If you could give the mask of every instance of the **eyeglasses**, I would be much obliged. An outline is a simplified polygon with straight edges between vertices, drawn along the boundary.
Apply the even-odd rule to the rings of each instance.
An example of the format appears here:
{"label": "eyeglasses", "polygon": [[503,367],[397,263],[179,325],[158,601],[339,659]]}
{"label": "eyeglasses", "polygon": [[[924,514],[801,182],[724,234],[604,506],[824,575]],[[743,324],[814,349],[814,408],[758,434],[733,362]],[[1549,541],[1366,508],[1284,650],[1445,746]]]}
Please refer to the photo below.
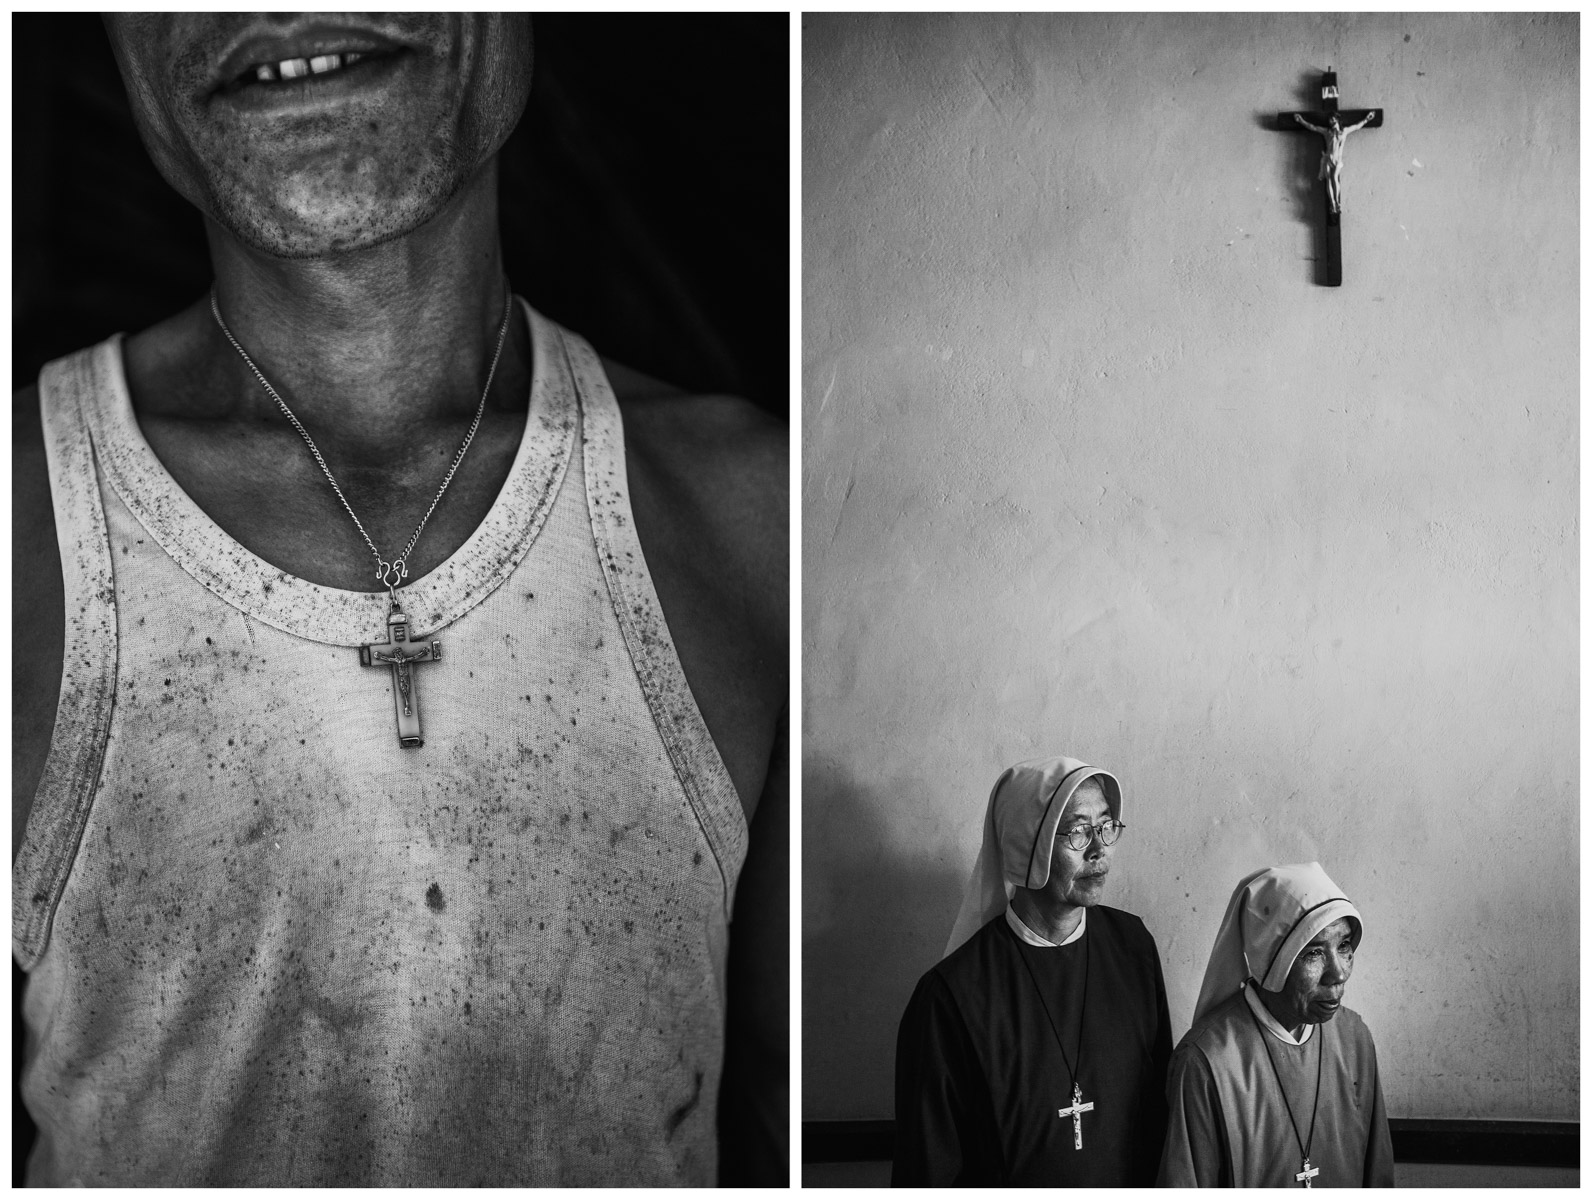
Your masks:
{"label": "eyeglasses", "polygon": [[1124,823],[1113,820],[1107,820],[1095,825],[1077,825],[1060,832],[1069,848],[1075,851],[1084,851],[1096,836],[1104,846],[1111,846],[1117,841],[1122,831],[1126,827]]}

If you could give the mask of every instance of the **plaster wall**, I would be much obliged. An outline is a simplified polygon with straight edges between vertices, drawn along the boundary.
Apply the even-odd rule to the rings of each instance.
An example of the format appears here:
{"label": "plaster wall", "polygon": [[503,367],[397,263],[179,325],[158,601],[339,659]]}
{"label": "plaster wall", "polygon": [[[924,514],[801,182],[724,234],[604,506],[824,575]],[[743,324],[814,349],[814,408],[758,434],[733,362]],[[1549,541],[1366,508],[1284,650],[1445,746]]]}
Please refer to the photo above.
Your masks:
{"label": "plaster wall", "polygon": [[[1347,999],[1376,1035],[1390,1114],[1402,1117],[1576,1119],[1578,1112],[1577,640],[1578,22],[1576,15],[812,16],[804,18],[803,772],[804,1110],[809,1119],[890,1117],[895,1026],[917,977],[939,957],[974,857],[988,788],[1009,762],[1062,751],[1108,766],[1123,780],[1127,824],[1105,901],[1143,916],[1162,953],[1176,1038],[1186,1030],[1218,919],[1238,877],[1264,865],[1319,860],[1364,912],[1367,929]],[[1276,110],[1313,107],[1320,71],[1337,68],[1345,107],[1386,107],[1386,127],[1351,136],[1344,173],[1344,287],[1315,286],[1319,138],[1270,128]]]}

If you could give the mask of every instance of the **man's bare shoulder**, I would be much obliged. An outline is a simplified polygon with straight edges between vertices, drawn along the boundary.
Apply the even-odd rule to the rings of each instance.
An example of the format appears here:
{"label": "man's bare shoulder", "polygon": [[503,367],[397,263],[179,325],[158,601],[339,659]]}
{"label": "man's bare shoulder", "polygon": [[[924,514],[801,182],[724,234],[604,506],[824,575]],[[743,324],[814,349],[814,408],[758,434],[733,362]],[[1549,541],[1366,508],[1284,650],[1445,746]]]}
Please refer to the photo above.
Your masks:
{"label": "man's bare shoulder", "polygon": [[[782,497],[788,494],[788,426],[748,401],[726,394],[688,392],[607,359],[603,362],[624,416],[627,441],[635,441],[656,467],[686,479],[722,484],[753,484],[761,494],[775,491]],[[713,475],[703,480],[703,471]]]}
{"label": "man's bare shoulder", "polygon": [[[15,540],[13,600],[19,604],[28,599],[27,592],[43,579],[59,591],[60,571],[38,383],[32,383],[14,392],[13,404],[13,536]],[[193,374],[180,369],[185,355],[191,356],[202,316],[208,311],[199,301],[184,310],[125,338],[122,344],[123,367],[129,380],[150,376],[180,380]],[[182,388],[173,387],[138,389],[168,398],[173,405],[216,390],[193,385]],[[34,544],[47,551],[47,557],[25,553],[25,548]]]}
{"label": "man's bare shoulder", "polygon": [[770,778],[788,689],[788,434],[784,425],[743,400],[717,395],[692,395],[610,362],[604,364],[624,421],[626,469],[635,528],[686,678],[751,820],[767,787],[784,783]]}
{"label": "man's bare shoulder", "polygon": [[745,400],[726,395],[689,393],[624,366],[605,361],[604,365],[620,405],[632,471],[643,474],[642,488],[667,505],[672,523],[690,524],[719,551],[733,554],[735,562],[769,583],[765,598],[778,606],[782,624],[787,580],[789,515],[789,426]]}

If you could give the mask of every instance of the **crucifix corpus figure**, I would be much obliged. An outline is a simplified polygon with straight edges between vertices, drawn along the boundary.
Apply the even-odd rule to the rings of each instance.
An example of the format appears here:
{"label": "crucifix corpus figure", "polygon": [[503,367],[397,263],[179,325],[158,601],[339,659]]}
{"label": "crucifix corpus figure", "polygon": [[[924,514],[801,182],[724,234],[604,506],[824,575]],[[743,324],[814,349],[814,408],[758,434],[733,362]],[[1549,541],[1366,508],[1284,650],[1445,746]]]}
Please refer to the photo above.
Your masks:
{"label": "crucifix corpus figure", "polygon": [[1341,170],[1345,144],[1348,135],[1364,127],[1372,121],[1376,114],[1375,110],[1371,110],[1359,122],[1346,127],[1342,126],[1336,113],[1330,115],[1326,126],[1315,125],[1298,112],[1293,114],[1294,120],[1301,126],[1322,136],[1325,144],[1323,148],[1318,179],[1326,181],[1330,211],[1336,213],[1341,211]]}
{"label": "crucifix corpus figure", "polygon": [[1322,75],[1320,87],[1321,109],[1307,112],[1279,112],[1277,128],[1284,131],[1310,131],[1323,136],[1324,143],[1318,178],[1326,184],[1327,202],[1318,261],[1318,281],[1325,286],[1342,286],[1341,207],[1340,177],[1344,145],[1348,134],[1363,128],[1382,126],[1387,110],[1340,110],[1337,74],[1330,69]]}
{"label": "crucifix corpus figure", "polygon": [[403,612],[394,610],[388,617],[388,642],[360,647],[360,662],[366,666],[387,666],[391,669],[394,701],[399,743],[403,748],[418,748],[424,745],[420,726],[418,697],[415,692],[412,665],[419,662],[441,661],[441,641],[411,642],[409,635],[408,619]]}
{"label": "crucifix corpus figure", "polygon": [[1080,1085],[1075,1082],[1073,1089],[1073,1102],[1071,1106],[1058,1110],[1058,1116],[1064,1119],[1070,1116],[1073,1122],[1074,1142],[1074,1148],[1081,1150],[1083,1145],[1082,1139],[1081,1118],[1083,1113],[1093,1111],[1095,1106],[1093,1102],[1083,1102]]}

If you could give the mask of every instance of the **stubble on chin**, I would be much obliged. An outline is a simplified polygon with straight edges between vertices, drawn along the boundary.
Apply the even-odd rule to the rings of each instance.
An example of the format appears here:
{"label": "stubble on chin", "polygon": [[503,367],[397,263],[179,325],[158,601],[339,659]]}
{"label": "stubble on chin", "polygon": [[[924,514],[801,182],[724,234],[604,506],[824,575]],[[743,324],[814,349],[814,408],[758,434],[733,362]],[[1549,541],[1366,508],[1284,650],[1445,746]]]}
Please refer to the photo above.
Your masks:
{"label": "stubble on chin", "polygon": [[262,178],[233,175],[213,183],[210,206],[214,220],[246,244],[275,258],[304,259],[363,250],[405,235],[437,215],[465,182],[440,164],[397,166],[367,153],[352,151]]}

